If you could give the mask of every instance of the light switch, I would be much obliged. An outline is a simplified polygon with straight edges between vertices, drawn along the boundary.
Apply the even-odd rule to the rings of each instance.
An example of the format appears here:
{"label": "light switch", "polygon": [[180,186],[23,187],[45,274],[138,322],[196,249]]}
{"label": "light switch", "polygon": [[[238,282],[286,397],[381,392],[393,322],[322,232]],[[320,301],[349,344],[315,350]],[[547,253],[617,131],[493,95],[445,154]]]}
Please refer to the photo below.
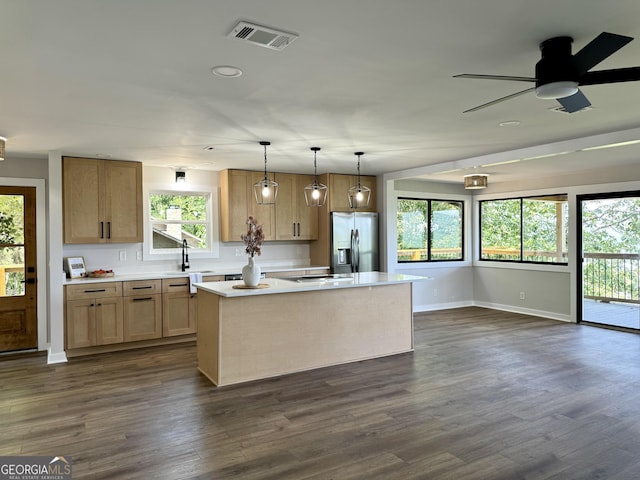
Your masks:
{"label": "light switch", "polygon": [[119,254],[119,260],[122,261],[126,261],[127,258],[126,251],[120,251]]}

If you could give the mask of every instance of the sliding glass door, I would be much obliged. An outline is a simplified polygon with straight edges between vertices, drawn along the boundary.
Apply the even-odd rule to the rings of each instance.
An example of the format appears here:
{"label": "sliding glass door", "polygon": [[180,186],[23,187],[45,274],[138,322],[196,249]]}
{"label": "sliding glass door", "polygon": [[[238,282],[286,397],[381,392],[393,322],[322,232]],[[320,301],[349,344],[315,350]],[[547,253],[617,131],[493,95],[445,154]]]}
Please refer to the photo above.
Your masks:
{"label": "sliding glass door", "polygon": [[601,195],[578,196],[580,261],[581,271],[579,276],[581,300],[579,307],[579,320],[583,322],[640,330],[640,192],[625,192],[624,193]]}

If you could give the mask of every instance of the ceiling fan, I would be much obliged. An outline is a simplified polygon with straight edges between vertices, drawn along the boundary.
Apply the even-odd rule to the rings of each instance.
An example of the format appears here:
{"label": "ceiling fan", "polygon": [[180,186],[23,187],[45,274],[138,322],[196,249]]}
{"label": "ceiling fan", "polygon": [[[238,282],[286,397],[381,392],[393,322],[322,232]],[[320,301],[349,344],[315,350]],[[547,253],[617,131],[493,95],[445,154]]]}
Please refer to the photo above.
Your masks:
{"label": "ceiling fan", "polygon": [[473,112],[535,90],[536,97],[544,99],[556,99],[568,113],[573,113],[592,105],[578,86],[636,81],[640,81],[640,67],[631,67],[590,72],[589,70],[634,39],[631,37],[603,32],[573,56],[571,52],[572,38],[567,36],[554,37],[544,41],[539,46],[542,58],[535,65],[535,77],[529,77],[471,74],[454,75],[454,78],[464,78],[534,82],[536,86],[492,101],[467,110],[462,113]]}

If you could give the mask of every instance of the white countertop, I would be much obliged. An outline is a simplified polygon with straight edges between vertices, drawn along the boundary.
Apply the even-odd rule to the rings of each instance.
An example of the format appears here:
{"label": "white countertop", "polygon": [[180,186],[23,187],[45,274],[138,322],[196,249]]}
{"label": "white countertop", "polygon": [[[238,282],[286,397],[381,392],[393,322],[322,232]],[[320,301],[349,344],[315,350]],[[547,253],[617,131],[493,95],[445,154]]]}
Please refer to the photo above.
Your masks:
{"label": "white countertop", "polygon": [[226,297],[238,297],[258,295],[288,293],[306,291],[316,291],[329,289],[363,287],[422,281],[431,279],[429,277],[399,274],[391,274],[382,272],[355,273],[352,278],[341,278],[335,279],[298,281],[287,279],[271,278],[261,279],[260,284],[269,285],[265,288],[247,289],[232,288],[236,285],[243,285],[242,280],[236,281],[208,282],[194,284],[198,289]]}
{"label": "white countertop", "polygon": [[[201,269],[203,270],[195,269],[193,271],[179,272],[181,271],[148,272],[128,274],[116,274],[112,277],[103,277],[93,278],[85,277],[77,279],[66,279],[64,285],[72,285],[121,281],[149,280],[158,279],[184,278],[189,276],[189,273],[201,273],[204,277],[211,276],[223,276],[227,274],[237,274],[241,272],[242,266],[235,268],[222,268],[217,270]],[[283,266],[261,267],[263,273],[304,271],[311,270],[328,270],[329,266],[293,266],[289,267]]]}

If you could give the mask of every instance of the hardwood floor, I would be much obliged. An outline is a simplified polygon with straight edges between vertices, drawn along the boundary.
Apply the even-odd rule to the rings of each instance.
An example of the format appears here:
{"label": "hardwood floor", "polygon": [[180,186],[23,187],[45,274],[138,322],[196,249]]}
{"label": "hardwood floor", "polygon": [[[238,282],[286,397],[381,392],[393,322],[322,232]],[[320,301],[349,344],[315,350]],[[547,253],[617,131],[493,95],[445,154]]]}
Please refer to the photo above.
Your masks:
{"label": "hardwood floor", "polygon": [[72,359],[68,364],[46,366],[42,356],[0,359],[0,455],[72,455],[74,479],[320,479],[640,479],[640,335],[631,334],[472,307],[415,315],[416,352],[217,389],[196,370],[195,345],[176,345]]}

